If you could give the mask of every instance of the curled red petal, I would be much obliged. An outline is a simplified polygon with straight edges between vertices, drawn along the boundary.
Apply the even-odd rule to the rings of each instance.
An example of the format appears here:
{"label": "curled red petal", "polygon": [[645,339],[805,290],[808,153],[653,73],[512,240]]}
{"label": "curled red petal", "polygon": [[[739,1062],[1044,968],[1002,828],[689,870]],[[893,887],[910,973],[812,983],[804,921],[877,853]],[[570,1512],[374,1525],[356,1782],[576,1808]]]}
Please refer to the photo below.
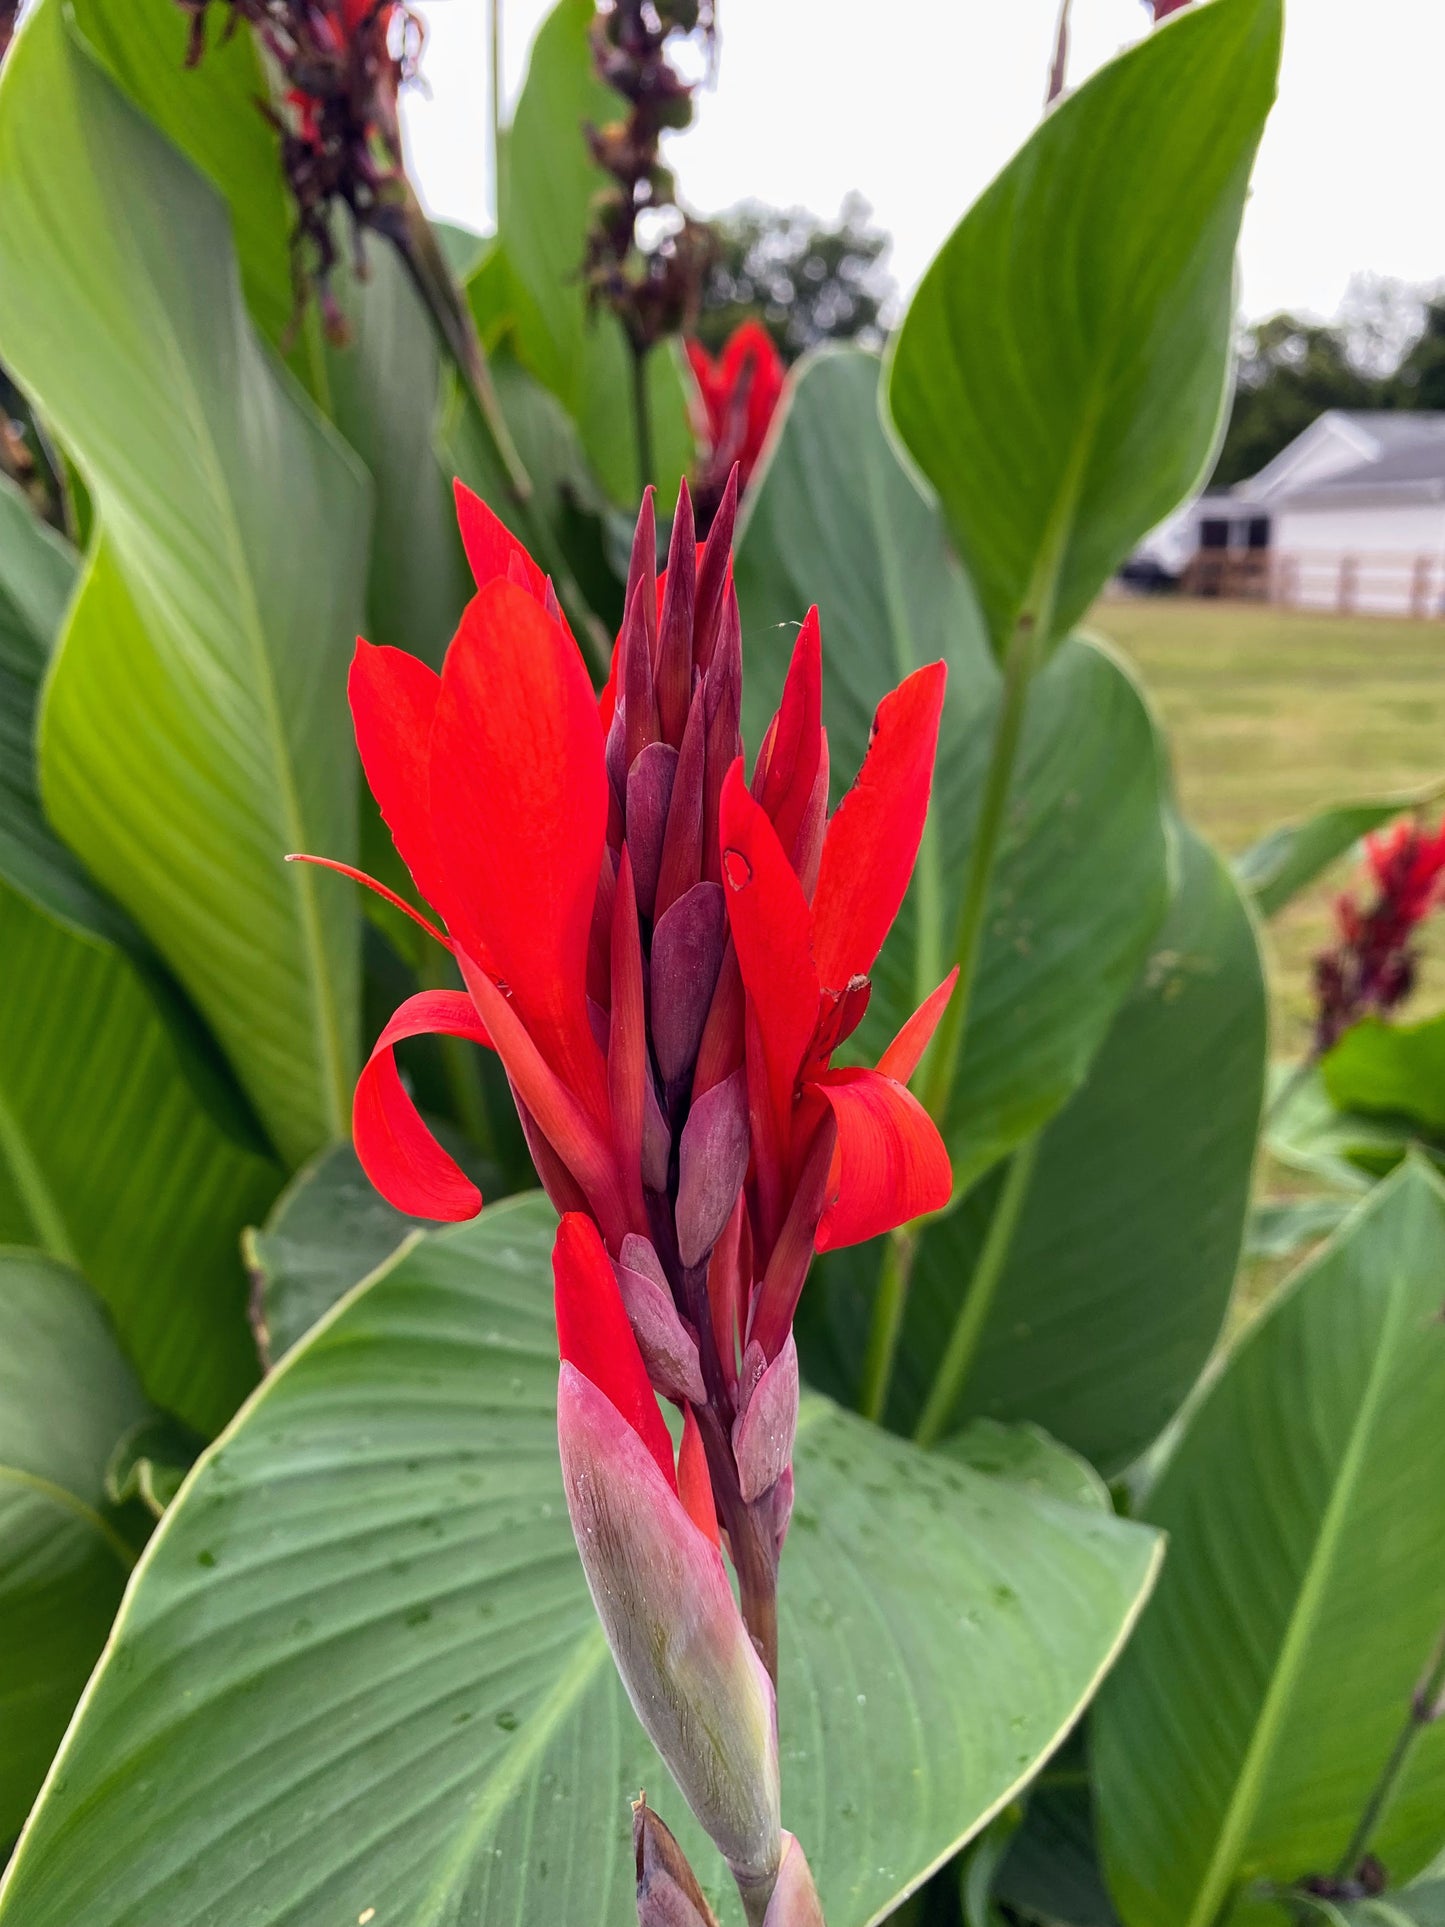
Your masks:
{"label": "curled red petal", "polygon": [[353,1103],[353,1137],[358,1158],[374,1186],[397,1210],[416,1216],[456,1222],[475,1216],[482,1206],[482,1194],[428,1130],[403,1085],[395,1063],[394,1046],[405,1038],[426,1034],[457,1036],[491,1048],[490,1036],[469,998],[462,993],[435,990],[418,993],[401,1006],[383,1029],[358,1080]]}
{"label": "curled red petal", "polygon": [[555,1299],[560,1357],[587,1378],[609,1401],[646,1446],[674,1493],[678,1488],[670,1437],[658,1407],[612,1266],[595,1223],[582,1213],[568,1213],[560,1222],[553,1252]]}
{"label": "curled red petal", "polygon": [[813,1086],[832,1106],[838,1136],[828,1183],[829,1202],[817,1231],[816,1248],[821,1251],[862,1242],[922,1215],[942,1209],[951,1195],[952,1175],[948,1153],[932,1119],[904,1086],[870,1069],[828,1071]]}
{"label": "curled red petal", "polygon": [[451,930],[464,950],[487,961],[546,1060],[601,1124],[606,1118],[605,1070],[586,1012],[586,979],[590,932],[606,832],[608,802],[602,733],[590,681],[577,648],[543,607],[512,581],[494,580],[470,602],[446,659],[432,734],[429,793],[437,852],[447,872]]}
{"label": "curled red petal", "polygon": [[400,649],[371,645],[359,637],[348,677],[348,692],[358,750],[366,779],[398,851],[422,897],[447,920],[448,882],[435,847],[428,796],[429,743],[442,679],[424,662]]}
{"label": "curled red petal", "polygon": [[449,950],[453,947],[447,935],[413,906],[387,886],[360,869],[337,860],[301,852],[292,852],[285,856],[285,861],[306,863],[330,870],[364,887],[405,915],[439,943]]}
{"label": "curled red petal", "polygon": [[905,1022],[879,1059],[876,1069],[882,1075],[900,1084],[908,1083],[929,1044],[957,983],[959,972],[957,966]]}
{"label": "curled red petal", "polygon": [[914,672],[879,704],[862,768],[828,824],[814,899],[815,951],[821,983],[835,989],[870,971],[901,904],[913,870],[927,814],[947,670],[941,661]]}

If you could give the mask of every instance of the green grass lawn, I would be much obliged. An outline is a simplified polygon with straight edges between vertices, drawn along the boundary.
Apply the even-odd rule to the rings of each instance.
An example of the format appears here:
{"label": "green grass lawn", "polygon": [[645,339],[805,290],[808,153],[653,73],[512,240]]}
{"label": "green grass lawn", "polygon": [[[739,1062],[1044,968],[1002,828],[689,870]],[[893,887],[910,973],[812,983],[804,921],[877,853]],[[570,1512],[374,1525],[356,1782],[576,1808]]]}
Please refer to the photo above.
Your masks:
{"label": "green grass lawn", "polygon": [[[1105,600],[1095,608],[1089,625],[1133,660],[1167,728],[1182,805],[1190,818],[1226,855],[1238,854],[1272,826],[1332,801],[1415,787],[1445,776],[1445,623],[1303,614],[1255,604],[1164,598]],[[1330,938],[1332,899],[1355,870],[1348,859],[1271,923],[1267,934],[1276,1055],[1297,1056],[1308,1038],[1310,959]],[[1445,1003],[1445,920],[1436,918],[1412,1015]]]}

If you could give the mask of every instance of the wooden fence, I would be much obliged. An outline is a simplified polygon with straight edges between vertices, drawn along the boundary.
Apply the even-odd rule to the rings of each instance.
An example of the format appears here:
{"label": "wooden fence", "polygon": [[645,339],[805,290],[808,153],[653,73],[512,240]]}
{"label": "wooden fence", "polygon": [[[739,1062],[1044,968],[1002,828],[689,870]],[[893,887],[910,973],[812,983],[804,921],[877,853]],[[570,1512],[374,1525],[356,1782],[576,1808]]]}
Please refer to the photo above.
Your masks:
{"label": "wooden fence", "polygon": [[1423,619],[1445,617],[1445,559],[1439,555],[1386,552],[1201,550],[1190,560],[1181,579],[1181,591],[1188,595],[1274,602],[1287,606],[1332,610],[1341,613],[1388,613]]}

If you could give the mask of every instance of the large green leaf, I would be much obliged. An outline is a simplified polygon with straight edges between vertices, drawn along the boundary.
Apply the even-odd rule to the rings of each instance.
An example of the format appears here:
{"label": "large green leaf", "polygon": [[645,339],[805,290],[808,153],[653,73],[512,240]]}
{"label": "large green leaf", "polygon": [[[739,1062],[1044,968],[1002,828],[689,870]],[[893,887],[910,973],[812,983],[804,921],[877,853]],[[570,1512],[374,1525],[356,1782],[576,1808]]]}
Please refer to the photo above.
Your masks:
{"label": "large green leaf", "polygon": [[[593,0],[559,0],[542,24],[531,51],[526,79],[510,128],[499,222],[500,247],[480,269],[491,296],[503,274],[511,311],[511,339],[523,364],[557,396],[576,423],[589,460],[612,499],[630,507],[640,495],[630,353],[620,324],[606,311],[589,311],[583,280],[585,240],[595,197],[609,182],[592,160],[584,129],[623,118],[626,104],[595,73],[592,52]],[[664,342],[648,359],[648,386],[657,482],[663,505],[669,508],[680,476],[692,466],[693,444],[683,377],[674,347]]]}
{"label": "large green leaf", "polygon": [[1437,1138],[1445,1137],[1445,1012],[1414,1024],[1391,1024],[1372,1017],[1348,1030],[1323,1061],[1322,1075],[1329,1097],[1339,1109],[1372,1115],[1385,1114],[1417,1125]]}
{"label": "large green leaf", "polygon": [[369,640],[404,648],[439,667],[472,586],[461,549],[451,490],[438,458],[435,436],[441,399],[442,359],[433,325],[396,251],[372,235],[366,242],[367,275],[363,282],[350,281],[343,294],[350,327],[350,341],[326,356],[331,415],[374,477],[376,508],[368,596]]}
{"label": "large green leaf", "polygon": [[74,565],[10,492],[0,491],[0,900],[0,942],[6,992],[0,1000],[0,1242],[34,1244],[82,1267],[106,1302],[150,1395],[204,1431],[219,1430],[254,1381],[257,1363],[244,1316],[244,1284],[237,1245],[240,1229],[274,1194],[280,1174],[249,1140],[233,1093],[208,1057],[193,1016],[127,917],[99,893],[47,825],[35,792],[31,737],[35,700]]}
{"label": "large green leaf", "polygon": [[[1170,914],[1082,1089],[1045,1129],[1009,1251],[950,1422],[975,1414],[1035,1421],[1110,1473],[1124,1467],[1161,1431],[1187,1395],[1220,1334],[1243,1236],[1265,1072],[1266,996],[1251,922],[1225,866],[1193,835],[1185,832],[1180,886]],[[977,1267],[999,1200],[1002,1178],[993,1176],[920,1241],[889,1416],[906,1428],[922,1407]]]}
{"label": "large green leaf", "polygon": [[1367,1190],[1371,1179],[1392,1172],[1414,1143],[1438,1162],[1445,1160],[1445,1146],[1421,1137],[1419,1128],[1404,1117],[1365,1114],[1336,1108],[1326,1087],[1322,1069],[1315,1067],[1302,1077],[1290,1069],[1282,1072],[1268,1117],[1266,1142],[1271,1154],[1283,1163],[1321,1179],[1342,1192]]}
{"label": "large green leaf", "polygon": [[77,1274],[40,1254],[0,1250],[0,1733],[0,1849],[18,1832],[109,1628],[135,1555],[111,1516],[105,1493],[106,1462],[123,1434],[147,1415],[145,1401],[99,1307]]}
{"label": "large green leaf", "polygon": [[92,909],[95,899],[75,861],[55,858],[55,840],[43,817],[35,780],[33,738],[40,683],[75,580],[77,564],[71,548],[37,519],[19,490],[0,477],[0,876],[49,900],[62,913]]}
{"label": "large green leaf", "polygon": [[424,1224],[397,1211],[382,1198],[363,1171],[351,1144],[329,1147],[295,1175],[262,1228],[248,1229],[244,1248],[260,1313],[267,1360],[279,1360],[350,1289],[388,1260]]}
{"label": "large green leaf", "polygon": [[1336,1923],[1341,1927],[1445,1927],[1445,1880],[1421,1881],[1401,1890],[1392,1890],[1376,1899],[1344,1903],[1317,1904],[1317,1912],[1307,1918]]}
{"label": "large green leaf", "polygon": [[[130,99],[214,185],[227,201],[238,268],[253,318],[267,339],[277,346],[295,329],[295,292],[289,239],[294,215],[282,174],[279,135],[258,109],[270,91],[252,33],[245,29],[223,34],[213,22],[203,62],[196,69],[185,66],[191,23],[175,0],[130,0],[120,9],[109,0],[67,0],[67,11],[86,42]],[[317,330],[301,329],[297,372],[314,379]]]}
{"label": "large green leaf", "polygon": [[[1094,1760],[1105,1866],[1127,1927],[1210,1927],[1238,1885],[1256,1879],[1287,1883],[1335,1868],[1396,1739],[1445,1617],[1445,1186],[1414,1161],[1381,1186],[1260,1319],[1198,1406],[1149,1500],[1147,1515],[1170,1535],[1170,1554],[1158,1594],[1096,1710]],[[1445,1724],[1423,1733],[1371,1844],[1396,1879],[1409,1879],[1439,1849],[1445,1805]],[[1284,1922],[1281,1910],[1244,1894],[1229,1917],[1232,1927]]]}
{"label": "large green leaf", "polygon": [[1233,256],[1252,160],[1274,92],[1281,28],[1281,0],[1211,0],[1112,62],[1054,110],[952,233],[914,296],[895,345],[888,393],[904,443],[934,485],[977,588],[996,647],[1002,648],[1025,614],[1043,642],[1067,633],[1132,546],[1201,480],[1216,442],[1226,395],[1234,316]]}
{"label": "large green leaf", "polygon": [[[7,1878],[0,1920],[32,1927],[108,1927],[143,1921],[195,1927],[241,1913],[255,1927],[373,1918],[421,1927],[515,1919],[587,1927],[634,1918],[626,1799],[644,1784],[718,1892],[719,1862],[691,1824],[625,1702],[590,1604],[570,1536],[556,1458],[549,1207],[535,1195],[490,1208],[478,1222],[415,1240],[292,1352],[193,1474],[152,1541],[94,1685]],[[799,1429],[797,1509],[783,1565],[784,1820],[805,1838],[833,1927],[870,1923],[995,1809],[1066,1729],[1127,1631],[1157,1557],[1152,1535],[1095,1509],[1082,1510],[929,1456],[810,1398]]]}
{"label": "large green leaf", "polygon": [[[948,553],[941,522],[899,463],[879,422],[876,359],[855,351],[822,356],[799,378],[764,475],[754,483],[736,559],[746,667],[745,735],[755,749],[780,690],[796,626],[812,601],[819,604],[824,648],[824,701],[836,800],[861,764],[876,703],[911,669],[942,657],[949,676],[930,823],[908,899],[879,961],[868,1015],[854,1042],[870,1062],[913,1008],[945,975],[1002,687],[964,579]],[[1085,641],[1073,641],[1037,677],[1030,699],[973,996],[968,1037],[945,1128],[960,1192],[1048,1118],[1082,1081],[1166,908],[1168,884],[1162,773],[1151,721],[1138,689],[1115,658]]]}
{"label": "large green leaf", "polygon": [[1029,1793],[1024,1823],[1014,1837],[992,1884],[995,1897],[1008,1903],[1027,1923],[1048,1923],[1048,1927],[1120,1927],[1100,1870],[1089,1774],[1085,1729],[1081,1727],[1047,1766]]}
{"label": "large green leaf", "polygon": [[1423,790],[1329,806],[1302,820],[1278,826],[1235,860],[1235,874],[1263,917],[1275,916],[1363,837],[1408,810],[1421,807],[1441,795],[1439,784]]}
{"label": "large green leaf", "polygon": [[373,234],[364,241],[365,277],[350,272],[351,238],[345,213],[337,215],[341,260],[332,285],[346,319],[349,339],[343,346],[326,345],[314,300],[298,314],[290,241],[295,216],[282,173],[279,134],[257,110],[269,89],[252,33],[210,31],[204,60],[193,70],[183,64],[190,23],[173,0],[132,0],[122,14],[104,0],[71,0],[77,23],[127,93],[214,184],[227,201],[242,280],[252,317],[273,345],[293,342],[290,363],[369,468],[376,492],[368,608],[368,635],[438,663],[467,595],[467,581],[448,490],[432,442],[442,364],[434,328],[395,250]]}
{"label": "large green leaf", "polygon": [[[351,891],[339,880],[281,860],[293,848],[346,856],[355,845],[355,766],[344,702],[344,661],[360,621],[368,516],[365,478],[258,343],[245,312],[223,209],[214,193],[118,92],[69,28],[60,0],[41,0],[10,52],[0,93],[0,352],[49,416],[85,474],[103,527],[49,681],[42,723],[42,791],[56,827],[153,939],[209,1020],[283,1155],[295,1160],[344,1128],[356,1048],[357,920]],[[164,211],[164,219],[135,220],[136,206]]]}

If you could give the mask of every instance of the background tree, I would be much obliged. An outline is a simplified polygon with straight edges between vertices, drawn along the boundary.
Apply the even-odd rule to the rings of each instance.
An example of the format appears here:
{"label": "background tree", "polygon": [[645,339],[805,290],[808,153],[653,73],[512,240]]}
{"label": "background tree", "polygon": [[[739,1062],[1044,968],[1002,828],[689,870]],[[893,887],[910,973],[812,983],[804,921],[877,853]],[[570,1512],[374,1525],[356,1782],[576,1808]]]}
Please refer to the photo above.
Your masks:
{"label": "background tree", "polygon": [[826,222],[801,207],[783,210],[750,200],[712,222],[716,251],[706,277],[695,336],[715,354],[741,320],[752,314],[762,320],[786,360],[793,362],[806,350],[827,341],[856,341],[865,346],[881,346],[896,285],[885,267],[892,237],[872,223],[870,206],[859,193],[849,193],[835,222]]}

